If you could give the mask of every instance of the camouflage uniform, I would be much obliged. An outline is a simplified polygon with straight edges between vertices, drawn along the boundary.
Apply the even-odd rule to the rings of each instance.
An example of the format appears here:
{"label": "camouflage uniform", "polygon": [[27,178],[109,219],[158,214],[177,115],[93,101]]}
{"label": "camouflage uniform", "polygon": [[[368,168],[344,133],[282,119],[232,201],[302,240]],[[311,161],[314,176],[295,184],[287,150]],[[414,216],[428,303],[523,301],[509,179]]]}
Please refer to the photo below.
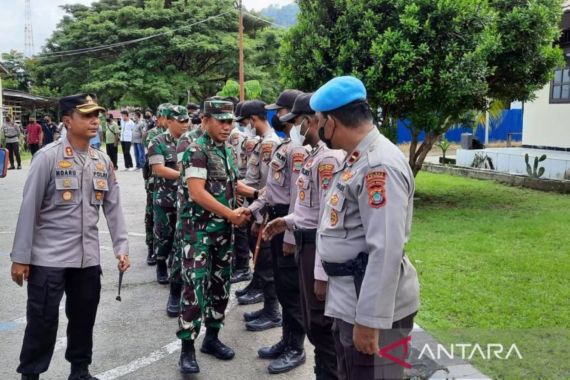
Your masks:
{"label": "camouflage uniform", "polygon": [[[172,259],[174,235],[176,220],[176,197],[178,181],[155,176],[154,186],[153,201],[154,237],[154,250],[157,260],[165,260],[168,258]],[[149,163],[151,166],[155,164],[162,164],[172,169],[177,170],[176,141],[169,131],[167,130],[150,141],[148,148]]]}
{"label": "camouflage uniform", "polygon": [[[218,329],[223,326],[224,314],[229,298],[233,241],[233,229],[229,222],[213,213],[209,212],[186,196],[181,211],[184,240],[182,277],[184,282],[179,329],[177,333],[178,337],[184,340],[196,340],[204,317],[206,327]],[[182,178],[186,181],[190,178],[200,178],[206,180],[205,188],[218,202],[234,210],[236,203],[235,191],[237,184],[238,173],[230,144],[217,144],[205,133],[192,143],[183,155]],[[184,188],[185,196],[188,189]]]}
{"label": "camouflage uniform", "polygon": [[[170,276],[170,281],[182,284],[181,273],[182,269],[183,243],[182,245],[183,238],[181,214],[182,205],[184,204],[184,200],[189,198],[187,186],[185,181],[182,176],[182,170],[179,180],[177,192],[176,209],[177,209],[174,246],[174,253]],[[185,132],[179,139],[176,148],[178,168],[182,168],[182,162],[183,154],[192,142],[203,135],[203,132],[201,128],[197,128],[193,130]]]}

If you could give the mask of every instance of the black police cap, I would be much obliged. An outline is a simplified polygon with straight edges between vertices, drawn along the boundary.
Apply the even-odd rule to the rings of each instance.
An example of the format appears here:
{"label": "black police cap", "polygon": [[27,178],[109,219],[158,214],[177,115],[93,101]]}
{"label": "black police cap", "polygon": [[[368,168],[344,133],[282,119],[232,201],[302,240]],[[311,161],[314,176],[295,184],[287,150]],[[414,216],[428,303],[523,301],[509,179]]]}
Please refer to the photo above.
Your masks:
{"label": "black police cap", "polygon": [[296,117],[300,115],[312,115],[316,113],[310,106],[310,100],[313,94],[314,93],[302,93],[297,97],[293,106],[290,113],[283,115],[280,119],[281,122],[288,122],[292,120]]}
{"label": "black police cap", "polygon": [[60,115],[64,115],[69,113],[72,111],[76,111],[82,114],[89,114],[96,111],[106,111],[105,108],[97,104],[97,99],[95,94],[82,93],[84,94],[79,94],[63,97],[59,99],[59,109]]}
{"label": "black police cap", "polygon": [[262,101],[258,100],[249,100],[251,101],[246,101],[242,104],[240,117],[243,119],[253,116],[262,116],[266,117],[267,112],[265,107],[266,103]]}
{"label": "black police cap", "polygon": [[270,104],[265,107],[268,110],[275,110],[279,109],[284,108],[291,110],[294,104],[295,100],[298,95],[302,94],[302,92],[298,90],[285,90],[280,94],[275,103]]}

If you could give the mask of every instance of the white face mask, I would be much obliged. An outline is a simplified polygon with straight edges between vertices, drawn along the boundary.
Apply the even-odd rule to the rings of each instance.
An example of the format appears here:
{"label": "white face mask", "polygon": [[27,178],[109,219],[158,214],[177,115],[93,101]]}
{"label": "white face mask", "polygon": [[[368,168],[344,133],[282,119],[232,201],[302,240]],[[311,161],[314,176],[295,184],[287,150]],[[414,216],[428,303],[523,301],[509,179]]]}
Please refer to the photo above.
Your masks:
{"label": "white face mask", "polygon": [[256,135],[255,129],[252,127],[251,123],[249,123],[244,127],[244,131],[248,136],[253,137],[257,136]]}
{"label": "white face mask", "polygon": [[296,125],[293,126],[290,132],[290,137],[292,141],[295,145],[302,146],[304,145],[306,135],[309,129],[308,127],[304,135],[301,134],[301,128],[305,121],[304,119],[300,124]]}

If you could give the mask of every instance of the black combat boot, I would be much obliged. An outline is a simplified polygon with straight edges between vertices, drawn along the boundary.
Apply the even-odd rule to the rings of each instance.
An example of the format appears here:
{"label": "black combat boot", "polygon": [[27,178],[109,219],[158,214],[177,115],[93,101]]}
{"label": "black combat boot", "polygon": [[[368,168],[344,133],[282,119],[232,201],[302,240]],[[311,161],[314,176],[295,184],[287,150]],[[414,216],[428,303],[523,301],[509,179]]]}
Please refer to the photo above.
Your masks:
{"label": "black combat boot", "polygon": [[167,315],[172,318],[179,316],[180,312],[180,302],[182,287],[181,283],[171,282],[170,285],[170,292],[167,304],[166,311]]}
{"label": "black combat boot", "polygon": [[154,250],[152,245],[151,244],[148,248],[147,259],[147,264],[150,266],[156,265],[157,263],[156,257],[154,253]]}
{"label": "black combat boot", "polygon": [[286,342],[285,342],[284,338],[280,338],[282,339],[277,343],[269,347],[262,347],[262,348],[258,350],[258,356],[263,359],[275,359],[277,358],[286,350],[287,346]]}
{"label": "black combat boot", "polygon": [[281,314],[279,311],[278,303],[276,300],[269,302],[265,301],[264,309],[260,316],[256,319],[252,321],[246,323],[246,329],[250,331],[263,331],[271,328],[278,327],[282,326],[282,319]]}
{"label": "black combat boot", "polygon": [[252,321],[260,317],[262,314],[264,310],[263,308],[256,311],[250,312],[245,312],[243,316],[245,321],[248,322]]}
{"label": "black combat boot", "polygon": [[255,289],[259,289],[261,288],[259,278],[254,274],[253,273],[252,279],[248,284],[247,286],[242,289],[239,289],[235,291],[235,293],[236,297],[240,297],[246,294],[252,290]]}
{"label": "black combat boot", "polygon": [[186,374],[197,373],[201,372],[200,371],[196,358],[196,355],[194,345],[194,341],[190,340],[182,340],[182,346],[179,364],[180,372]]}
{"label": "black combat boot", "polygon": [[83,363],[81,364],[76,364],[72,363],[71,366],[71,372],[68,378],[68,380],[98,380],[97,378],[92,376],[89,372],[88,368],[88,364]]}
{"label": "black combat boot", "polygon": [[169,282],[168,276],[168,272],[166,260],[157,260],[156,272],[157,274],[157,282],[160,284],[168,284]]}
{"label": "black combat boot", "polygon": [[232,276],[230,281],[232,284],[235,283],[246,281],[250,281],[253,277],[252,273],[249,267],[244,269],[241,269],[235,270]]}
{"label": "black combat boot", "polygon": [[238,304],[243,305],[247,305],[259,303],[263,301],[264,299],[263,291],[260,289],[250,288],[250,289],[247,293],[243,295],[238,297]]}
{"label": "black combat boot", "polygon": [[27,374],[29,375],[22,374],[21,376],[21,380],[39,380],[39,374]]}
{"label": "black combat boot", "polygon": [[219,329],[215,328],[208,327],[202,344],[201,351],[203,353],[215,356],[217,358],[223,360],[230,360],[234,358],[235,352],[230,348],[221,342],[218,337]]}
{"label": "black combat boot", "polygon": [[272,361],[268,367],[269,374],[277,374],[287,372],[305,363],[306,358],[303,346],[304,338],[304,334],[299,336],[290,332],[285,336],[286,344],[286,348],[277,358]]}

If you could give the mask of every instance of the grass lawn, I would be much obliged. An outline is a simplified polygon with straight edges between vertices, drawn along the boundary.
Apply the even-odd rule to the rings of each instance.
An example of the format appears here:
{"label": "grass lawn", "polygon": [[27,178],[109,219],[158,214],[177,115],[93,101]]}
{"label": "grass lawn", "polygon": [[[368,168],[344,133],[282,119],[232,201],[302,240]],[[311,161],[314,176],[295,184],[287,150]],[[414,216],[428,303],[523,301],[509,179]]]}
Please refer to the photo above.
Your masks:
{"label": "grass lawn", "polygon": [[524,360],[474,360],[473,364],[490,377],[497,379],[550,378],[570,378],[570,196],[504,186],[493,182],[422,172],[418,175],[412,238],[406,249],[420,275],[422,307],[416,321],[426,330],[445,343],[504,343],[507,349],[514,342],[520,350]]}

